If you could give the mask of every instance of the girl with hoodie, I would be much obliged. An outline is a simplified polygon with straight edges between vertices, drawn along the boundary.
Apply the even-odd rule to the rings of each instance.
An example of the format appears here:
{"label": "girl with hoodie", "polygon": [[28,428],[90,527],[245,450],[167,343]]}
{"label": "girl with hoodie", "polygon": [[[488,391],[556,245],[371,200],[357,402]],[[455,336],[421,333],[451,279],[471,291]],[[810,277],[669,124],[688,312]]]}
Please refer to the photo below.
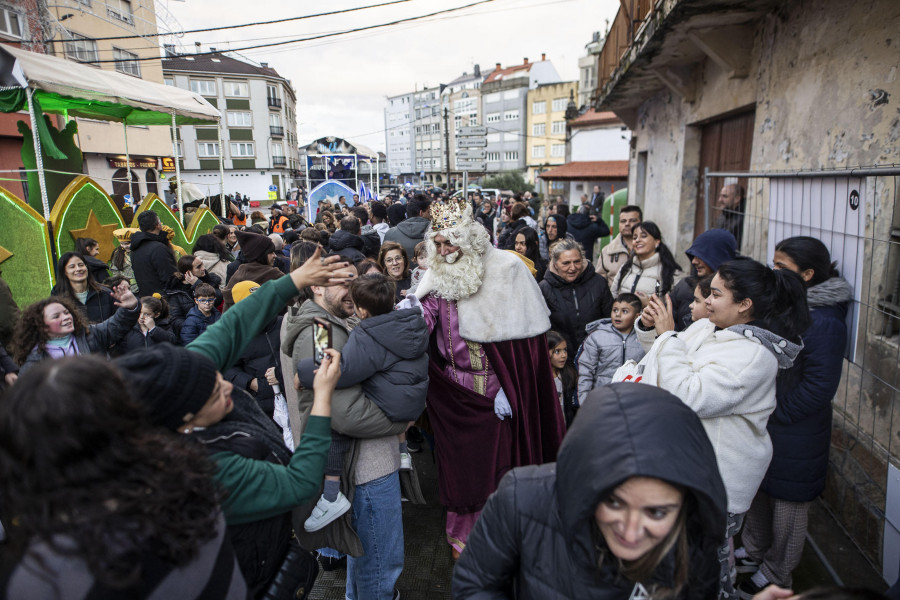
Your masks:
{"label": "girl with hoodie", "polygon": [[805,540],[809,505],[824,490],[832,428],[832,400],[839,385],[848,335],[846,321],[848,307],[853,298],[852,289],[834,267],[827,247],[818,239],[803,236],[786,239],[777,244],[774,255],[774,268],[796,272],[804,282],[812,322],[803,334],[804,346],[790,369],[780,373],[776,385],[777,406],[769,419],[767,428],[773,444],[772,462],[747,514],[742,540],[746,547],[736,551],[739,572],[753,572],[751,579],[739,585],[739,594],[753,596],[770,582],[789,589],[792,584],[791,573],[799,562]]}
{"label": "girl with hoodie", "polygon": [[[642,326],[653,325],[658,335],[648,355],[643,381],[672,392],[697,413],[712,443],[728,497],[728,523],[725,538],[731,538],[737,532],[772,459],[772,443],[766,428],[769,417],[776,408],[776,379],[779,369],[790,368],[800,349],[800,334],[807,329],[810,321],[804,287],[796,273],[784,270],[775,271],[750,258],[739,258],[721,265],[711,283],[711,295],[705,300],[710,317],[695,322],[683,332],[676,333],[671,299],[662,300],[654,294],[641,317]],[[720,598],[736,598],[731,577],[731,550],[727,543],[720,548]]]}
{"label": "girl with hoodie", "polygon": [[506,474],[483,510],[453,571],[452,590],[454,599],[482,598],[610,600],[629,598],[710,599],[718,592],[716,549],[723,539],[726,497],[713,449],[696,414],[668,392],[639,384],[617,384],[592,391],[562,442],[556,463],[516,468]]}

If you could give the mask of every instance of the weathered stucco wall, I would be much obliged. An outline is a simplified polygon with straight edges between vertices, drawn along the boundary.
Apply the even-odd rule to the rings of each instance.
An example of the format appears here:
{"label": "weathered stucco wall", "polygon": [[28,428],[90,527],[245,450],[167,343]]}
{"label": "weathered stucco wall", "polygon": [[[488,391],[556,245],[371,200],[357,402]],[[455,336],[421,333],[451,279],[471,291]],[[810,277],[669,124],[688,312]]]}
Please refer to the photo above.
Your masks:
{"label": "weathered stucco wall", "polygon": [[[646,151],[645,217],[657,222],[679,261],[694,235],[700,149],[699,134],[703,124],[747,106],[756,106],[750,168],[754,171],[817,170],[900,164],[900,2],[889,0],[846,2],[842,0],[791,0],[757,22],[752,39],[746,42],[752,56],[749,77],[735,80],[712,60],[706,60],[694,69],[695,98],[689,103],[667,88],[645,99],[638,109],[628,189],[636,190],[639,158]],[[900,251],[891,239],[891,228],[900,226],[898,178],[892,176],[866,179],[867,214],[857,362],[845,362],[841,387],[834,401],[835,423],[825,501],[864,552],[876,564],[881,565],[885,552],[887,464],[900,465],[900,378],[897,360],[900,337],[884,330],[889,318],[879,306],[896,284]],[[761,182],[751,192],[752,211],[766,224],[769,188]]]}

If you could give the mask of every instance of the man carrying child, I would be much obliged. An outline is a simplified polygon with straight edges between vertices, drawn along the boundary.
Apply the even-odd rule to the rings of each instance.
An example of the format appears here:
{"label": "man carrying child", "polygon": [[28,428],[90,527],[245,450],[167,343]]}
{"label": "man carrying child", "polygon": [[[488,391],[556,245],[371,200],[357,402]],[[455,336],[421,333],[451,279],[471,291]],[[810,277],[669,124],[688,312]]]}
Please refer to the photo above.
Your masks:
{"label": "man carrying child", "polygon": [[[346,344],[342,347],[341,377],[336,387],[345,388],[360,384],[366,396],[377,404],[392,422],[413,422],[424,410],[428,384],[428,339],[425,321],[417,308],[394,311],[395,283],[380,273],[371,273],[353,281],[349,291],[356,315],[363,320],[350,334]],[[343,473],[344,457],[352,442],[352,438],[333,430],[331,447],[325,469],[324,492],[304,527],[308,531],[317,531],[350,509],[350,502],[340,491],[340,477]],[[311,357],[298,362],[297,371],[303,388],[311,388],[316,365]],[[400,434],[399,449],[402,469],[410,470],[411,465],[404,434]]]}

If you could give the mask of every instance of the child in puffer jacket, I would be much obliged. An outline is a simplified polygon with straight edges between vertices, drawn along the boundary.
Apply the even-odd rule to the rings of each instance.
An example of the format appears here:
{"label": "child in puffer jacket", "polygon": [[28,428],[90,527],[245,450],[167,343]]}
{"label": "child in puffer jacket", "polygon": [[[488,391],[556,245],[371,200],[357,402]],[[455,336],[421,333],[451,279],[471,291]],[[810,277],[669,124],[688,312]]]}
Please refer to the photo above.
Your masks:
{"label": "child in puffer jacket", "polygon": [[639,297],[631,293],[622,293],[615,298],[611,313],[611,318],[597,320],[586,325],[588,335],[583,344],[578,359],[578,395],[579,405],[583,404],[587,395],[592,389],[609,383],[617,369],[628,360],[640,361],[645,353],[634,330],[634,324],[643,307]]}
{"label": "child in puffer jacket", "polygon": [[[337,387],[344,388],[360,384],[366,396],[376,403],[389,419],[396,422],[415,421],[424,410],[428,385],[427,326],[418,308],[394,310],[395,284],[381,273],[370,273],[353,281],[349,290],[357,315],[362,319],[360,325],[354,328],[342,349],[341,374]],[[345,453],[350,449],[353,439],[332,429],[332,443],[326,465],[324,491],[311,515],[304,524],[306,531],[317,531],[347,512],[352,504],[340,491],[340,477],[343,471]],[[302,386],[308,388],[312,384],[315,366],[313,358],[308,358],[297,363],[297,373]],[[401,469],[411,469],[405,434],[399,436]]]}

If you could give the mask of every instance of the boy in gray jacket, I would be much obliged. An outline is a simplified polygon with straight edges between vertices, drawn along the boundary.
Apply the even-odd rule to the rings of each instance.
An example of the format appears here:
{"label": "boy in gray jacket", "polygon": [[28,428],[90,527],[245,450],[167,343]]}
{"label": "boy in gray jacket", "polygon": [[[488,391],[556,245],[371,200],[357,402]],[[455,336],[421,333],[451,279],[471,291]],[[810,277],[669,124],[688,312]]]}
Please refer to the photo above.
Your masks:
{"label": "boy in gray jacket", "polygon": [[617,369],[628,360],[640,361],[645,353],[634,330],[634,323],[642,309],[642,303],[636,295],[631,293],[621,293],[615,299],[612,307],[611,318],[597,320],[586,325],[587,336],[578,357],[578,400],[580,406],[589,392],[596,387],[608,384]]}
{"label": "boy in gray jacket", "polygon": [[[380,273],[373,273],[354,280],[349,291],[357,315],[362,319],[360,325],[354,328],[342,350],[340,379],[336,387],[344,388],[359,384],[367,397],[377,404],[389,419],[396,422],[415,421],[424,409],[428,385],[428,332],[426,324],[418,309],[393,310],[396,284]],[[343,470],[344,456],[353,441],[350,437],[332,430],[332,443],[325,469],[324,492],[304,527],[308,532],[317,531],[349,510],[350,502],[340,491],[340,476]],[[311,387],[315,366],[312,357],[298,362],[297,373],[303,387]],[[400,434],[401,470],[411,467],[404,434]]]}

